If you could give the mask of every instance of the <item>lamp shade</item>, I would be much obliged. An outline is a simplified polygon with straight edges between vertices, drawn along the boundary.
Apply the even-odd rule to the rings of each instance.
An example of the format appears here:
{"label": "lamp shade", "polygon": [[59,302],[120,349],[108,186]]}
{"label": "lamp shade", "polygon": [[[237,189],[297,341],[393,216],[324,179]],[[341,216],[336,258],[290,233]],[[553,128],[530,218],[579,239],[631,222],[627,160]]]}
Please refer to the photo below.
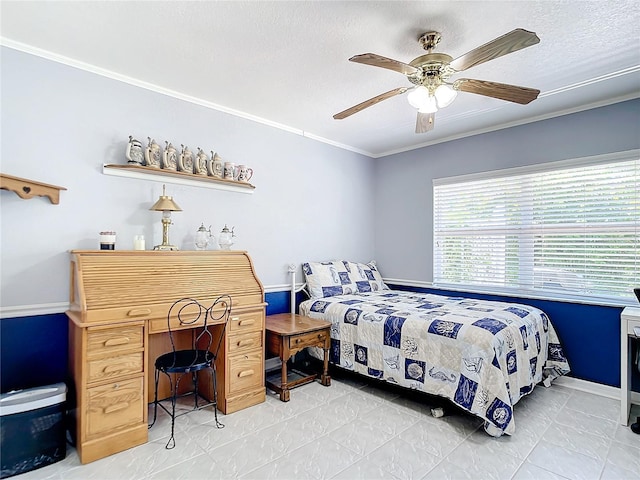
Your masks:
{"label": "lamp shade", "polygon": [[166,187],[167,186],[163,185],[163,193],[150,209],[152,211],[183,211],[175,202],[171,196],[166,196]]}
{"label": "lamp shade", "polygon": [[415,108],[421,108],[425,103],[429,97],[429,92],[427,88],[421,85],[416,87],[407,95],[407,99],[411,106]]}
{"label": "lamp shade", "polygon": [[457,95],[457,91],[452,88],[446,84],[441,84],[434,92],[438,107],[443,108],[451,104]]}
{"label": "lamp shade", "polygon": [[432,96],[428,96],[424,103],[423,104],[419,109],[420,114],[421,113],[434,113],[438,111],[438,109],[436,103],[436,98]]}

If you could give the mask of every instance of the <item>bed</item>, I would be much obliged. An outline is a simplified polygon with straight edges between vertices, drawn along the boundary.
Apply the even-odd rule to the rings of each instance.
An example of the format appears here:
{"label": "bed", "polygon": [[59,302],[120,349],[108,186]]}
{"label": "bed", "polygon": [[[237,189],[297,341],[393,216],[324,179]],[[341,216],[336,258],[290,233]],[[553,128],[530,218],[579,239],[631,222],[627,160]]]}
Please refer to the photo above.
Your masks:
{"label": "bed", "polygon": [[[404,387],[447,398],[465,410],[483,419],[485,432],[493,436],[515,433],[513,406],[540,382],[549,387],[552,380],[571,371],[557,335],[548,317],[543,311],[528,305],[392,290],[385,285],[374,263],[364,264],[345,261],[303,263],[303,270],[310,299],[301,303],[299,313],[314,318],[326,319],[332,323],[330,362],[342,368]],[[312,355],[322,358],[322,351],[311,351]]]}

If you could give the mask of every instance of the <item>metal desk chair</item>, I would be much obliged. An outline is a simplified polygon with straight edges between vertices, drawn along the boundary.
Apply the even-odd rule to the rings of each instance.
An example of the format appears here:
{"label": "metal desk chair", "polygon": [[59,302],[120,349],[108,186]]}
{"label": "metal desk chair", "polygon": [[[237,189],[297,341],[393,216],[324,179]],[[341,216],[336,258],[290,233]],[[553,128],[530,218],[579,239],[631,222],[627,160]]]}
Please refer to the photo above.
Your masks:
{"label": "metal desk chair", "polygon": [[[197,410],[210,406],[214,406],[214,417],[217,428],[224,428],[223,424],[219,422],[217,414],[217,375],[215,363],[224,337],[224,332],[230,317],[232,301],[228,295],[224,295],[217,298],[210,307],[206,307],[196,300],[191,298],[184,298],[177,301],[170,307],[167,316],[168,331],[172,347],[172,351],[159,356],[155,362],[155,380],[154,409],[153,420],[149,426],[150,429],[156,422],[158,405],[166,411],[171,417],[171,435],[166,445],[167,450],[175,447],[174,429],[176,417]],[[213,388],[213,400],[207,399],[201,395],[198,389],[198,373],[202,370],[208,370],[210,374]],[[194,329],[192,333],[192,345],[190,349],[175,350],[174,330],[190,328]],[[171,390],[171,411],[158,400],[158,385],[161,372],[167,376]],[[192,409],[176,415],[176,405],[177,397],[194,395],[194,405]],[[192,391],[179,395],[180,382],[186,374],[190,374],[194,387]],[[222,330],[216,340],[213,350],[214,336],[210,330],[211,324],[215,326],[222,325]],[[199,404],[199,398],[206,400],[205,404]],[[172,318],[175,325],[172,330]]]}

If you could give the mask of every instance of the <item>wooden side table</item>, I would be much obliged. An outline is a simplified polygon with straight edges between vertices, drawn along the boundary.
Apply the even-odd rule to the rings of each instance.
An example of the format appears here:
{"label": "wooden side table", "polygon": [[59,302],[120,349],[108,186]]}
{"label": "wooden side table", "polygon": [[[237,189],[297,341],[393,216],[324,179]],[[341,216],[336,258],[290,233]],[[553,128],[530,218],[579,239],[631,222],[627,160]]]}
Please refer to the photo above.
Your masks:
{"label": "wooden side table", "polygon": [[270,315],[266,317],[266,347],[268,353],[278,355],[282,362],[281,375],[268,376],[266,380],[267,387],[279,394],[281,401],[290,401],[290,389],[314,381],[319,375],[305,373],[295,369],[288,371],[287,362],[294,354],[307,347],[318,347],[324,349],[324,364],[321,379],[322,385],[329,386],[332,378],[328,375],[328,360],[330,345],[330,322],[311,318],[295,314],[284,314]]}

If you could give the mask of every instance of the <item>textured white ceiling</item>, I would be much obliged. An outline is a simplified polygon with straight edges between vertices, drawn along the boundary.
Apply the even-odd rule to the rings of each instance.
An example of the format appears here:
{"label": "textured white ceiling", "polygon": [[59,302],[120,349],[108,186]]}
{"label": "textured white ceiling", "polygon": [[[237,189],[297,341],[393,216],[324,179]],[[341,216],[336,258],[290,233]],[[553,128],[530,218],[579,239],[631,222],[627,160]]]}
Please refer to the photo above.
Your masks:
{"label": "textured white ceiling", "polygon": [[[282,127],[376,157],[450,139],[640,96],[640,4],[639,0],[593,1],[285,1],[124,1],[46,1],[0,1],[2,44],[108,75]],[[537,88],[542,92],[538,99],[525,106],[462,92],[451,106],[438,112],[434,131],[415,135],[415,111],[402,96],[391,98],[343,120],[334,120],[331,115],[395,87],[411,86],[404,76],[389,70],[348,62],[354,54],[371,52],[405,62],[425,53],[417,42],[418,36],[429,29],[441,32],[442,40],[435,51],[456,57],[518,27],[538,33],[541,43],[475,67],[451,78],[474,78]]]}

